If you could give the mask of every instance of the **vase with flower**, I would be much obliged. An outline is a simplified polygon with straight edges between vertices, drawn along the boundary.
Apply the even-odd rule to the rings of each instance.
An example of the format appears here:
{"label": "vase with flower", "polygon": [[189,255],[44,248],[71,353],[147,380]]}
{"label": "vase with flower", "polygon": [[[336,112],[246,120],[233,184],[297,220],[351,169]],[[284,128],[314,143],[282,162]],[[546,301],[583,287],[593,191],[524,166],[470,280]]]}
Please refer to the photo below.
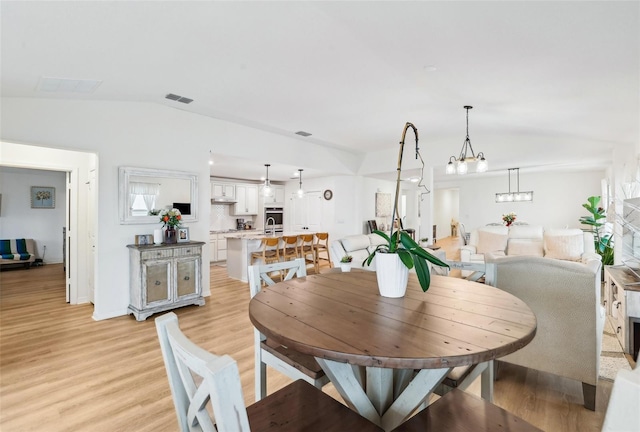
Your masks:
{"label": "vase with flower", "polygon": [[173,208],[170,210],[162,210],[160,213],[160,221],[165,228],[164,241],[165,244],[170,244],[177,243],[177,236],[176,227],[180,226],[182,217],[180,212],[177,208]]}
{"label": "vase with flower", "polygon": [[502,215],[502,219],[504,223],[505,223],[507,227],[510,227],[516,219],[516,214],[513,212],[509,212],[511,213],[504,214]]}

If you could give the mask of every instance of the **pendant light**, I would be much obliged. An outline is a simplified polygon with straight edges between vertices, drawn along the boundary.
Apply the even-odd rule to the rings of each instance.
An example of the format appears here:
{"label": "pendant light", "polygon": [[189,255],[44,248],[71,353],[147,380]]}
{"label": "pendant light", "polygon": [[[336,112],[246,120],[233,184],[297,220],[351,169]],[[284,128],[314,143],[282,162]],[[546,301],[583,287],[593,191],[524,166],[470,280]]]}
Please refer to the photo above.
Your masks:
{"label": "pendant light", "polygon": [[211,150],[209,153],[210,153],[209,161],[208,162],[210,166],[214,165],[214,161]]}
{"label": "pendant light", "polygon": [[469,136],[469,109],[474,108],[471,106],[463,106],[466,111],[466,138],[464,142],[458,158],[451,156],[447,165],[446,166],[446,174],[454,174],[463,175],[467,173],[469,168],[468,163],[476,163],[476,172],[480,173],[488,171],[488,164],[484,156],[483,152],[480,152],[476,155],[473,150]]}
{"label": "pendant light", "polygon": [[[533,191],[525,191],[521,192],[519,189],[519,168],[508,168],[509,186],[509,192],[496,193],[496,202],[529,202],[533,201]],[[511,192],[511,177],[512,171],[516,171],[517,179],[517,192]]]}
{"label": "pendant light", "polygon": [[304,196],[304,191],[302,187],[302,173],[303,169],[298,169],[299,175],[298,173],[299,179],[299,190],[298,188],[297,194],[298,198],[303,198]]}
{"label": "pendant light", "polygon": [[262,192],[265,197],[271,196],[272,191],[271,184],[269,178],[269,168],[270,164],[265,164],[266,170],[266,176],[263,187],[263,191]]}

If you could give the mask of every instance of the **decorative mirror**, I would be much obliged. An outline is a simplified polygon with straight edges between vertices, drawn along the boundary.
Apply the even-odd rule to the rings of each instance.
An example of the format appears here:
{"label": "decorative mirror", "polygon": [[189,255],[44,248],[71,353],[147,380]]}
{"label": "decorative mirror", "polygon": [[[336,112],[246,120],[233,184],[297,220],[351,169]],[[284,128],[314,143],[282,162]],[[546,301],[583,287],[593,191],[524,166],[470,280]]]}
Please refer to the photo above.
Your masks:
{"label": "decorative mirror", "polygon": [[197,174],[187,172],[127,167],[119,167],[119,192],[120,224],[133,224],[160,223],[159,212],[164,209],[178,208],[181,212],[183,222],[197,221],[198,199]]}

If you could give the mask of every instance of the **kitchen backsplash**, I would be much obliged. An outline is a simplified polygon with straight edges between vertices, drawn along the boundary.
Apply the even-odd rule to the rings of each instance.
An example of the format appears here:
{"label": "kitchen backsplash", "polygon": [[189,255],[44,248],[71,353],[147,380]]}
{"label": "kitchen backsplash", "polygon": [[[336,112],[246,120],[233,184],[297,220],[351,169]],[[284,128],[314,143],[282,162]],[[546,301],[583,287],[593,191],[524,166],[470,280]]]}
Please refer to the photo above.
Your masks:
{"label": "kitchen backsplash", "polygon": [[[256,216],[237,216],[229,214],[231,206],[223,204],[211,204],[210,223],[210,230],[213,231],[233,229],[237,228],[236,218],[243,218],[246,223],[254,221]],[[253,226],[255,226],[254,222]]]}

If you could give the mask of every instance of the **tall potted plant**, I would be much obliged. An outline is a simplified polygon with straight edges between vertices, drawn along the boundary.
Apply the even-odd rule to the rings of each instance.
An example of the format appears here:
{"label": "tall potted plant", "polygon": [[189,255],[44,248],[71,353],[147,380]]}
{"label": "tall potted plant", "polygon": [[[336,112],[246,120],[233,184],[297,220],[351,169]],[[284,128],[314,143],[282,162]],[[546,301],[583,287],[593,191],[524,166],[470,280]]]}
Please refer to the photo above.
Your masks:
{"label": "tall potted plant", "polygon": [[394,227],[395,223],[390,224],[390,235],[376,229],[374,233],[386,239],[386,244],[378,245],[374,251],[363,261],[363,265],[369,265],[376,256],[376,270],[379,290],[381,295],[387,297],[403,297],[406,291],[409,270],[414,267],[421,287],[425,293],[430,287],[430,270],[427,261],[439,266],[450,267],[438,258],[426,251],[415,242],[412,237],[403,230],[401,218],[397,218],[400,190],[402,158],[406,133],[410,127],[413,131],[415,136],[416,150],[416,157],[422,161],[418,145],[418,131],[412,123],[407,122],[403,131],[400,146],[398,160],[395,197],[392,217],[392,221],[398,220],[398,226]]}
{"label": "tall potted plant", "polygon": [[588,202],[581,205],[590,213],[590,216],[583,216],[578,220],[583,224],[591,226],[591,231],[594,235],[594,244],[596,252],[602,257],[602,265],[612,265],[614,261],[613,237],[612,235],[601,232],[606,223],[606,216],[604,208],[599,205],[601,198],[600,196],[592,196],[587,199]]}

